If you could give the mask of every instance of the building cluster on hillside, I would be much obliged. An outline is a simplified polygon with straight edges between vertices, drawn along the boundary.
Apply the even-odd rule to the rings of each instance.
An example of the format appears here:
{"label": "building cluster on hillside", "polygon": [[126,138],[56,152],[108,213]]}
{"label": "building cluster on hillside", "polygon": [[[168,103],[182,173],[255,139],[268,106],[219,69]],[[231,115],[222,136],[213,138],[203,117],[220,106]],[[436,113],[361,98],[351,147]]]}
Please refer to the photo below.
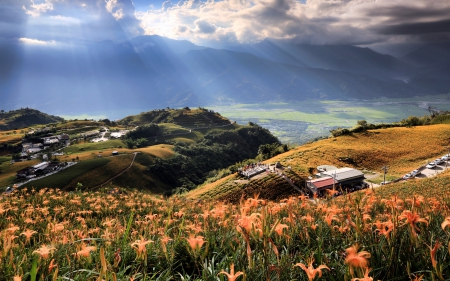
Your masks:
{"label": "building cluster on hillside", "polygon": [[29,158],[36,158],[36,155],[44,151],[49,150],[50,146],[59,144],[65,146],[70,146],[70,138],[68,134],[62,134],[54,136],[44,137],[39,140],[42,142],[35,142],[37,141],[30,142],[26,139],[22,140],[22,151],[20,154],[20,158],[24,159]]}
{"label": "building cluster on hillside", "polygon": [[319,196],[323,196],[327,190],[335,190],[336,194],[334,195],[338,195],[344,192],[351,192],[368,187],[368,184],[364,182],[365,178],[363,173],[360,171],[349,167],[339,169],[333,166],[328,166],[322,169],[319,166],[319,173],[315,175],[316,179],[307,180],[306,185],[310,192]]}
{"label": "building cluster on hillside", "polygon": [[39,176],[43,175],[56,171],[60,170],[65,164],[66,163],[54,162],[49,162],[45,161],[36,165],[24,168],[18,171],[17,170],[16,177],[18,179],[28,179]]}

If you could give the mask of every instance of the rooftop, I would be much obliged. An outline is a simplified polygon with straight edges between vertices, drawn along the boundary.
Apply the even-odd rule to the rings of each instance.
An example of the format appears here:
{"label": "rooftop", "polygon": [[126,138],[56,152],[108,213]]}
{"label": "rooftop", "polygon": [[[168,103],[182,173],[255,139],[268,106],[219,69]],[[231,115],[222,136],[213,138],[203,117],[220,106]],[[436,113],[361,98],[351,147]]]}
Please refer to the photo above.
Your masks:
{"label": "rooftop", "polygon": [[334,184],[337,184],[337,180],[336,182],[332,177],[327,176],[329,177],[318,178],[320,179],[311,180],[310,183],[314,185],[317,189],[319,189],[323,187],[330,186]]}
{"label": "rooftop", "polygon": [[350,179],[362,177],[364,177],[364,175],[361,171],[351,168],[343,168],[335,170],[323,172],[322,171],[321,176],[329,176],[335,178],[338,182],[343,181]]}

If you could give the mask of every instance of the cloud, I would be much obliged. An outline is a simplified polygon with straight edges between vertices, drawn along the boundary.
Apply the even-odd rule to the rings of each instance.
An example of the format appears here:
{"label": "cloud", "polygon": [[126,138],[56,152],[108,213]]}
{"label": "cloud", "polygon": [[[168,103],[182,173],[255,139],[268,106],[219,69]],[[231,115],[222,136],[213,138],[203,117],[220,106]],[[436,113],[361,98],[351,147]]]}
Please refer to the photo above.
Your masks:
{"label": "cloud", "polygon": [[34,45],[54,45],[56,42],[54,40],[50,41],[44,41],[35,39],[27,38],[19,38],[18,41],[25,44]]}
{"label": "cloud", "polygon": [[[448,35],[447,20],[450,13],[450,0],[419,0],[413,1],[407,0],[312,0],[305,1],[287,0],[232,0],[212,1],[186,0],[175,4],[169,5],[165,2],[161,8],[142,11],[136,13],[146,34],[156,34],[176,39],[187,39],[198,43],[211,44],[219,42],[226,44],[235,41],[242,43],[256,42],[269,38],[294,40],[299,43],[328,44],[368,44],[379,42],[428,40],[434,34]],[[421,36],[412,31],[415,27],[420,29]]]}
{"label": "cloud", "polygon": [[107,11],[111,13],[116,20],[122,19],[124,15],[123,10],[119,5],[118,1],[116,0],[106,0],[106,7]]}
{"label": "cloud", "polygon": [[140,22],[135,18],[135,10],[132,0],[12,0],[2,0],[0,4],[0,37],[9,38],[33,38],[44,41],[52,41],[50,40],[63,41],[65,40],[72,41],[80,40],[85,41],[102,41],[106,40],[121,41],[143,34],[143,30],[140,26]]}
{"label": "cloud", "polygon": [[34,0],[31,0],[31,4],[32,3],[30,7],[32,9],[27,9],[25,5],[21,7],[25,10],[26,14],[36,17],[40,15],[41,13],[45,13],[48,11],[54,10],[53,9],[53,5],[49,0],[45,0],[45,2],[36,4]]}
{"label": "cloud", "polygon": [[199,19],[195,21],[194,24],[196,27],[196,31],[201,33],[210,34],[215,32],[217,28],[216,26],[212,24],[207,21],[202,19]]}

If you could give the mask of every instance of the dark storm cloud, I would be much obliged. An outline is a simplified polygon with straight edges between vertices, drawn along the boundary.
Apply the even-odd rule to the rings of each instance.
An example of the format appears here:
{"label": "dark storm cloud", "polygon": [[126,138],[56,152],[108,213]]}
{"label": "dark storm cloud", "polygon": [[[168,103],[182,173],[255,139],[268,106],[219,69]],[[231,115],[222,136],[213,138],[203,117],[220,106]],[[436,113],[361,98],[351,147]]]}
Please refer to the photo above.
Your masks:
{"label": "dark storm cloud", "polygon": [[424,18],[448,18],[450,14],[450,8],[444,9],[429,8],[404,6],[397,5],[399,6],[387,7],[383,7],[376,9],[368,11],[366,15],[370,17],[389,17],[388,22],[411,21],[417,21]]}
{"label": "dark storm cloud", "polygon": [[409,23],[393,25],[387,25],[380,27],[375,28],[374,30],[383,35],[422,35],[438,33],[450,33],[450,20],[443,20],[439,21],[418,23]]}

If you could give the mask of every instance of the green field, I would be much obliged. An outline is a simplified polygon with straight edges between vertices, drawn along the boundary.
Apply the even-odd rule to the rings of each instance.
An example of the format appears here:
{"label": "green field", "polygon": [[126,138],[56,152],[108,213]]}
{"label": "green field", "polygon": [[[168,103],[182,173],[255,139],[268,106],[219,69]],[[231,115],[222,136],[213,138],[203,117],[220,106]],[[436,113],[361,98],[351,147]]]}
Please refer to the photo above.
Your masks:
{"label": "green field", "polygon": [[353,127],[358,120],[365,120],[370,123],[388,123],[397,122],[410,116],[421,116],[429,114],[428,108],[431,106],[440,110],[450,110],[450,97],[445,95],[396,99],[383,98],[370,100],[328,101],[306,101],[285,103],[239,104],[227,106],[211,106],[207,107],[240,124],[245,124],[249,122],[254,122],[268,129],[283,142],[300,144],[321,136],[329,136],[329,130],[339,127]]}
{"label": "green field", "polygon": [[95,143],[91,142],[76,144],[70,145],[72,146],[66,147],[63,151],[67,154],[71,155],[70,154],[83,152],[90,151],[96,151],[105,149],[116,148],[125,147],[124,143],[120,140],[107,140],[109,141],[99,142]]}
{"label": "green field", "polygon": [[53,188],[60,188],[68,185],[72,180],[85,174],[95,169],[106,165],[112,159],[103,158],[99,158],[90,160],[82,161],[73,166],[68,168],[53,175],[34,181],[32,181],[24,185],[24,187],[33,187],[37,189],[41,189],[46,187]]}

